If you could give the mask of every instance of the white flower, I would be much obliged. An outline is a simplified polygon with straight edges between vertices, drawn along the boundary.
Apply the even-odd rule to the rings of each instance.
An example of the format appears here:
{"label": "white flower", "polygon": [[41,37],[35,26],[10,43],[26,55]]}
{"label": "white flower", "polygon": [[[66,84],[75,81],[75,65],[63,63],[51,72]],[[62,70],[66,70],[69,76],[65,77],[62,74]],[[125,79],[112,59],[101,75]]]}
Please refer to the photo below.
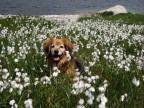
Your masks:
{"label": "white flower", "polygon": [[58,72],[53,72],[52,76],[55,77],[57,77],[58,76]]}
{"label": "white flower", "polygon": [[[58,73],[60,73],[60,71],[55,65],[53,68],[53,72],[55,75],[54,76]],[[57,73],[54,73],[55,72]]]}
{"label": "white flower", "polygon": [[71,56],[69,51],[66,51],[67,60],[70,61],[71,60]]}
{"label": "white flower", "polygon": [[10,82],[12,87],[14,88],[18,88],[19,85],[18,85],[16,81],[14,81],[14,80]]}
{"label": "white flower", "polygon": [[91,87],[90,86],[89,91],[94,92],[95,92],[95,88],[93,87]]}
{"label": "white flower", "polygon": [[15,100],[12,100],[8,103],[12,106],[15,104]]}
{"label": "white flower", "polygon": [[18,105],[16,104],[15,103],[14,108],[18,108]]}
{"label": "white flower", "polygon": [[14,59],[14,62],[17,63],[18,61],[18,59]]}
{"label": "white flower", "polygon": [[120,99],[122,101],[124,101],[125,96],[123,94]]}
{"label": "white flower", "polygon": [[24,102],[25,106],[25,108],[33,108],[32,103],[32,99],[29,99]]}
{"label": "white flower", "polygon": [[40,35],[37,37],[40,42],[48,37],[45,35]]}
{"label": "white flower", "polygon": [[26,87],[31,83],[27,82],[26,83],[25,82],[23,86]]}
{"label": "white flower", "polygon": [[92,94],[91,93],[88,89],[87,91],[86,89],[85,94],[87,97],[91,97]]}
{"label": "white flower", "polygon": [[125,98],[126,96],[127,98],[127,94],[125,92],[125,94],[121,96],[120,100],[123,102]]}
{"label": "white flower", "polygon": [[2,76],[3,79],[7,79],[9,75],[9,73],[3,73]]}
{"label": "white flower", "polygon": [[2,72],[4,73],[8,73],[8,70],[7,69],[3,69]]}
{"label": "white flower", "polygon": [[97,75],[95,77],[97,81],[99,78],[99,76]]}
{"label": "white flower", "polygon": [[91,84],[87,83],[85,83],[85,88],[90,88],[91,86]]}
{"label": "white flower", "polygon": [[14,71],[17,72],[20,70],[17,68],[16,67]]}
{"label": "white flower", "polygon": [[58,69],[55,65],[53,68],[53,71],[57,71]]}
{"label": "white flower", "polygon": [[139,86],[140,82],[140,81],[135,78],[137,77],[134,77],[132,81],[132,82],[137,88]]}
{"label": "white flower", "polygon": [[100,92],[105,92],[105,88],[103,86],[98,88]]}
{"label": "white flower", "polygon": [[0,83],[0,87],[4,85],[4,84],[1,80]]}
{"label": "white flower", "polygon": [[101,102],[107,103],[108,100],[107,99],[104,94],[103,96],[102,94],[101,98]]}
{"label": "white flower", "polygon": [[14,88],[10,88],[9,91],[9,93],[12,93],[13,89]]}
{"label": "white flower", "polygon": [[78,94],[76,90],[73,89],[71,92],[72,94],[77,95]]}
{"label": "white flower", "polygon": [[51,77],[50,77],[45,76],[41,78],[41,80],[43,83],[44,84],[51,84]]}
{"label": "white flower", "polygon": [[21,80],[18,76],[17,78],[16,76],[15,81],[20,82]]}
{"label": "white flower", "polygon": [[16,72],[16,74],[19,78],[21,76],[21,72]]}
{"label": "white flower", "polygon": [[79,81],[78,84],[78,88],[84,88],[84,84],[85,86],[84,81]]}
{"label": "white flower", "polygon": [[103,103],[103,102],[99,104],[98,107],[99,108],[106,108],[105,103]]}
{"label": "white flower", "polygon": [[89,62],[89,67],[91,67],[95,65],[95,62]]}
{"label": "white flower", "polygon": [[85,72],[89,72],[89,67],[85,67]]}
{"label": "white flower", "polygon": [[114,57],[111,55],[109,55],[109,59],[112,60],[114,60]]}
{"label": "white flower", "polygon": [[34,86],[35,84],[35,86],[39,83],[39,79],[37,78],[35,78]]}
{"label": "white flower", "polygon": [[127,97],[127,93],[125,93],[124,96]]}
{"label": "white flower", "polygon": [[80,105],[83,105],[84,103],[84,99],[80,99],[79,102]]}
{"label": "white flower", "polygon": [[142,78],[144,82],[144,74],[142,77]]}
{"label": "white flower", "polygon": [[124,60],[122,60],[121,63],[123,65],[125,65],[126,61]]}
{"label": "white flower", "polygon": [[108,59],[108,55],[104,55],[104,58],[107,59]]}
{"label": "white flower", "polygon": [[130,71],[129,67],[127,66],[125,66],[125,71]]}
{"label": "white flower", "polygon": [[87,101],[88,104],[91,105],[93,104],[93,99],[89,98]]}
{"label": "white flower", "polygon": [[98,101],[96,102],[102,102],[106,103],[108,101],[104,94],[105,93],[102,93],[98,95],[96,100]]}
{"label": "white flower", "polygon": [[76,72],[76,76],[79,76],[80,74],[80,72]]}
{"label": "white flower", "polygon": [[83,38],[86,40],[88,40],[89,36],[88,35],[84,35]]}
{"label": "white flower", "polygon": [[29,77],[25,77],[24,80],[24,82],[29,82],[30,81]]}
{"label": "white flower", "polygon": [[86,108],[82,105],[79,105],[75,108]]}
{"label": "white flower", "polygon": [[94,80],[96,79],[96,76],[91,76],[91,79]]}
{"label": "white flower", "polygon": [[124,66],[120,63],[119,62],[118,67],[122,69],[123,67]]}
{"label": "white flower", "polygon": [[22,78],[23,78],[27,77],[27,73],[22,73]]}
{"label": "white flower", "polygon": [[21,83],[19,86],[19,90],[23,91],[21,90],[23,90],[23,85]]}

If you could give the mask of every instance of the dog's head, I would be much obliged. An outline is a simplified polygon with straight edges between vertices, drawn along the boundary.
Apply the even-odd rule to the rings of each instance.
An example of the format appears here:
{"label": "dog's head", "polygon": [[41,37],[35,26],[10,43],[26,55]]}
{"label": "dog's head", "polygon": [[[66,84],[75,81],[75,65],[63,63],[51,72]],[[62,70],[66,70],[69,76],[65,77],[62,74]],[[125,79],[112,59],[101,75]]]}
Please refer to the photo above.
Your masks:
{"label": "dog's head", "polygon": [[53,60],[56,61],[60,61],[64,54],[65,55],[67,50],[68,51],[71,53],[73,49],[73,44],[68,40],[63,38],[63,39],[50,38],[48,39],[43,42],[43,46],[45,54],[49,57],[49,56],[52,57]]}

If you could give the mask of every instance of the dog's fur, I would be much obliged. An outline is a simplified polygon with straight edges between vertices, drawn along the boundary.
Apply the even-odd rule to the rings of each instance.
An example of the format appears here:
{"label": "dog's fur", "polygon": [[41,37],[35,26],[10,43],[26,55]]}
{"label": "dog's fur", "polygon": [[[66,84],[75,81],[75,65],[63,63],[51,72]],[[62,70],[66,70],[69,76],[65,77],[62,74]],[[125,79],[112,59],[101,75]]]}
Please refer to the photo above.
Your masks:
{"label": "dog's fur", "polygon": [[[70,77],[74,77],[75,75],[75,69],[78,68],[80,69],[81,68],[81,64],[77,61],[76,61],[72,55],[73,45],[69,40],[62,38],[64,39],[48,38],[50,39],[46,39],[43,43],[44,53],[45,51],[47,61],[48,63],[49,69],[50,67],[51,71],[54,66],[58,67],[59,70],[63,73],[64,73],[65,76],[69,78]],[[69,51],[69,53],[71,57],[71,58],[69,61],[66,55],[66,51]]]}

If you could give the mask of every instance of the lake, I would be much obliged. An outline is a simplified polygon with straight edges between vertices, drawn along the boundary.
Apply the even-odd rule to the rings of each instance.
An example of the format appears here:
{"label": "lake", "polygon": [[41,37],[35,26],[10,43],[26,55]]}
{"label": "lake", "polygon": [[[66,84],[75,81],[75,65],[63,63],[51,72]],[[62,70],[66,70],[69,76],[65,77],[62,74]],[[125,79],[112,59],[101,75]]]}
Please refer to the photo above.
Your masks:
{"label": "lake", "polygon": [[35,15],[41,15],[64,14],[71,14],[88,13],[95,13],[101,10],[117,5],[122,5],[126,8],[128,12],[137,13],[144,13],[144,0],[0,0],[0,14],[6,15],[7,14],[18,14]]}

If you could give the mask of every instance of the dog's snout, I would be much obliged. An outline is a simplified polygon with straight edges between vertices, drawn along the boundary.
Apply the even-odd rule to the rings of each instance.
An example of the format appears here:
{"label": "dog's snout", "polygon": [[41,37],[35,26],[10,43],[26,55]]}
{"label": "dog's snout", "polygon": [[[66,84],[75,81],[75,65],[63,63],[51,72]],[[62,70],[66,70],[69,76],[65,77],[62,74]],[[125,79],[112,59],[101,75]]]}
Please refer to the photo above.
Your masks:
{"label": "dog's snout", "polygon": [[58,52],[60,51],[56,50],[54,51],[54,55],[58,55]]}

